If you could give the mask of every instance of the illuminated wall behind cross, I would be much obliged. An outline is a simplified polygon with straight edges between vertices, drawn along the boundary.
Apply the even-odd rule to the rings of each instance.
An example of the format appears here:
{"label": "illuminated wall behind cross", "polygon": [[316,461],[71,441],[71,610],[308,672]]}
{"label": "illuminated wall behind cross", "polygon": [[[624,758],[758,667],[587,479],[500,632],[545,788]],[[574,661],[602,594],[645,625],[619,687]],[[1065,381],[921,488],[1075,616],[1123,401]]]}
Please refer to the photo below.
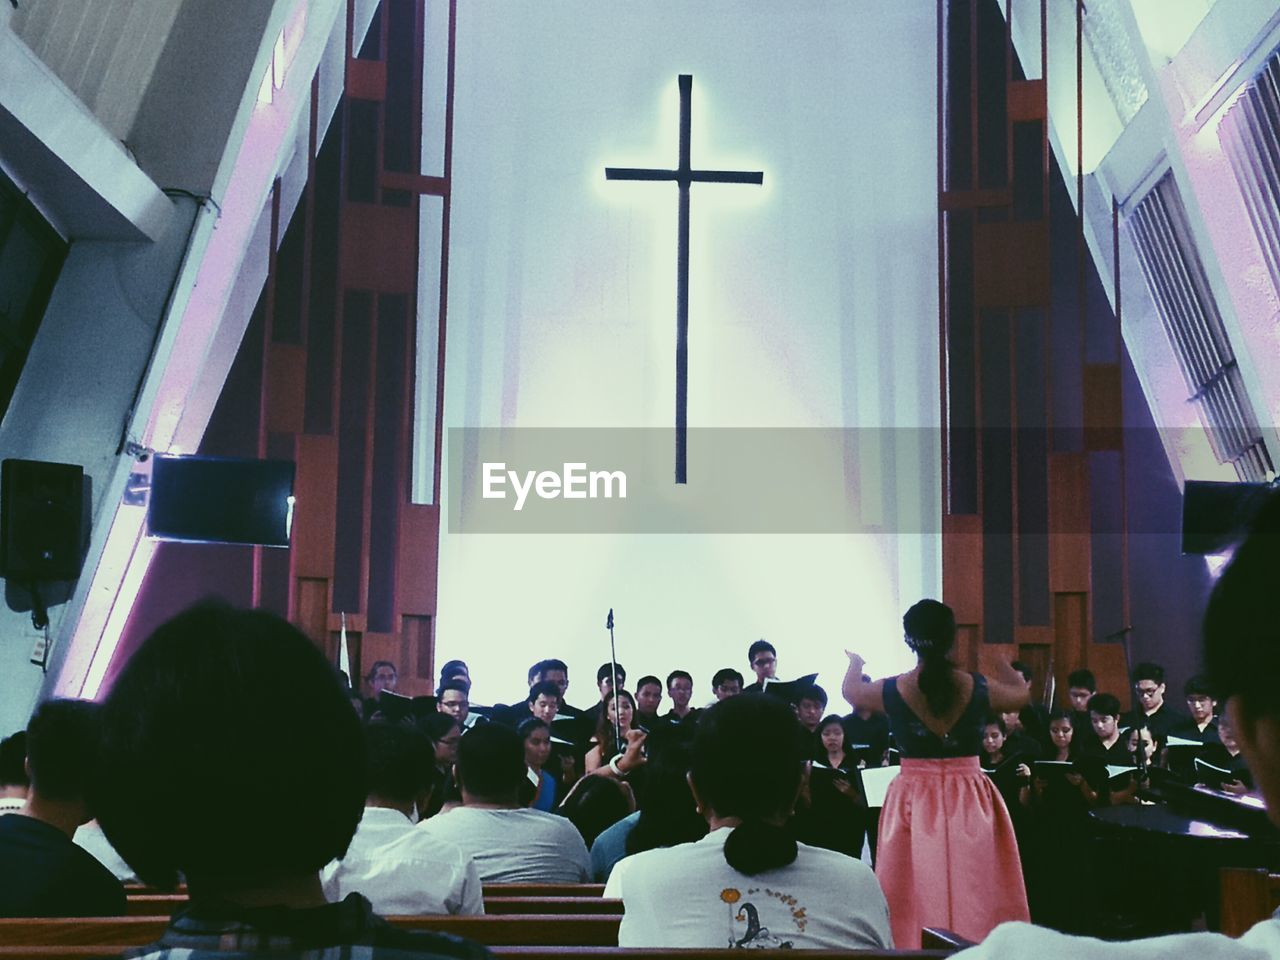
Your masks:
{"label": "illuminated wall behind cross", "polygon": [[[606,610],[617,609],[619,654],[631,677],[683,667],[695,675],[695,703],[710,698],[710,672],[728,664],[746,672],[745,648],[762,635],[779,647],[781,675],[818,671],[834,698],[848,645],[862,650],[877,673],[904,666],[899,620],[905,605],[940,590],[938,391],[936,24],[932,4],[847,2],[798,5],[511,1],[459,5],[444,420],[446,427],[670,427],[673,418],[676,195],[672,185],[605,182],[604,166],[675,166],[678,73],[693,73],[693,165],[764,171],[764,186],[693,185],[691,225],[689,427],[866,427],[857,446],[835,451],[856,508],[878,532],[859,535],[470,534],[441,525],[436,661],[459,656],[471,664],[477,702],[506,699],[523,691],[526,666],[540,657],[561,656],[571,664],[571,702],[591,703],[594,669],[607,654]],[[479,467],[446,435],[441,505],[476,494]],[[690,486],[699,484],[697,441],[690,441]]]}

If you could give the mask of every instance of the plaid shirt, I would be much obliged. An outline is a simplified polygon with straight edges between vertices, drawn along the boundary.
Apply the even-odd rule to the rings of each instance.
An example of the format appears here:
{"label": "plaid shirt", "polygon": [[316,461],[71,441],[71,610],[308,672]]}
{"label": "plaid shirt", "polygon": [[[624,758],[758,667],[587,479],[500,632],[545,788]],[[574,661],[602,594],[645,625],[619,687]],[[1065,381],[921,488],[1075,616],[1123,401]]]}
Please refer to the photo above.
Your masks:
{"label": "plaid shirt", "polygon": [[374,914],[368,900],[353,892],[342,902],[314,908],[294,909],[279,907],[251,910],[220,903],[203,901],[175,916],[159,942],[125,951],[125,960],[227,960],[230,955],[268,954],[303,960],[494,960],[486,947],[448,934],[398,929]]}

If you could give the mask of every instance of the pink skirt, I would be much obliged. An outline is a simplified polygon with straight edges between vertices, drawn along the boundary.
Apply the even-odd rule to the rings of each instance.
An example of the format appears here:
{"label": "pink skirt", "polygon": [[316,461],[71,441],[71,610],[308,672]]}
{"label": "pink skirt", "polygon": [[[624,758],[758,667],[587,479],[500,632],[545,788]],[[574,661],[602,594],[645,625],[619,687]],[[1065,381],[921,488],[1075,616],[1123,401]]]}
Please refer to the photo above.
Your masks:
{"label": "pink skirt", "polygon": [[940,927],[979,942],[1000,922],[1031,919],[1013,826],[1003,798],[980,768],[977,756],[948,759],[902,759],[900,774],[889,786],[881,816],[876,873],[888,901],[893,938],[898,949],[919,949],[922,927]]}

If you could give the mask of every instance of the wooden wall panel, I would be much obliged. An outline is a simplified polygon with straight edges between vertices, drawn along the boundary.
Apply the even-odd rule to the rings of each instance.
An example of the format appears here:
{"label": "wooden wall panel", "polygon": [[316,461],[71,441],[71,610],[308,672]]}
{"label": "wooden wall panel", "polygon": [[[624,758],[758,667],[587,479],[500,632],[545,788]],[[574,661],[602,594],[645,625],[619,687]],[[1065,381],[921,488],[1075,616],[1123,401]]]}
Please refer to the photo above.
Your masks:
{"label": "wooden wall panel", "polygon": [[267,431],[279,433],[300,434],[303,430],[303,415],[305,396],[306,351],[303,347],[291,344],[271,343],[267,348],[264,390],[266,397],[265,423]]}
{"label": "wooden wall panel", "polygon": [[1084,410],[1085,448],[1093,451],[1110,450],[1121,450],[1123,443],[1123,420],[1121,402],[1121,372],[1119,364],[1087,364],[1084,368]]}
{"label": "wooden wall panel", "polygon": [[301,433],[298,437],[297,464],[295,478],[295,524],[293,536],[294,574],[300,578],[315,577],[327,580],[334,575],[335,528],[330,519],[336,514],[336,487],[334,479],[337,467],[337,442],[335,437]]}

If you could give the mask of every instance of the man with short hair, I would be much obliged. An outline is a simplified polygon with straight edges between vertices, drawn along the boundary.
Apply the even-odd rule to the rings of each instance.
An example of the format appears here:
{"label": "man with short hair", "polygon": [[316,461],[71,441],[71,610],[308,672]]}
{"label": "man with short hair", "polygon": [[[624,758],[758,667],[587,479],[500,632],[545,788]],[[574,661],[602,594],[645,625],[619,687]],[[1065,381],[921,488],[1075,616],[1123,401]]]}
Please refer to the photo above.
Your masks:
{"label": "man with short hair", "polygon": [[1074,748],[1079,751],[1096,743],[1097,738],[1092,726],[1088,705],[1091,698],[1097,691],[1097,683],[1094,673],[1088,669],[1081,668],[1068,673],[1067,686],[1068,709],[1071,710]]}
{"label": "man with short hair", "polygon": [[1155,738],[1158,749],[1164,745],[1172,728],[1188,719],[1182,712],[1169,705],[1165,700],[1165,671],[1161,665],[1150,662],[1143,662],[1134,667],[1132,678],[1139,714],[1130,713],[1125,722],[1130,726],[1142,726],[1144,722]]}
{"label": "man with short hair", "polygon": [[475,726],[479,715],[471,713],[469,699],[469,682],[458,678],[443,682],[436,692],[438,712],[455,717],[464,731]]}
{"label": "man with short hair", "polygon": [[553,681],[538,681],[531,685],[526,703],[528,714],[550,724],[555,720],[560,708],[560,697],[559,688]]}
{"label": "man with short hair", "polygon": [[[453,936],[396,928],[375,916],[366,898],[354,893],[337,905],[326,901],[319,871],[347,852],[365,806],[365,747],[361,725],[346,700],[334,670],[313,642],[286,621],[264,611],[239,611],[221,604],[201,604],[160,625],[128,660],[102,706],[101,778],[92,800],[108,839],[148,885],[169,889],[184,877],[190,889],[190,906],[175,916],[157,944],[127,951],[133,960],[209,960],[255,952],[283,960],[360,957],[364,960],[492,960],[486,948]],[[244,802],[228,802],[228,785],[244,792]]]}
{"label": "man with short hair", "polygon": [[811,733],[816,733],[819,725],[825,713],[828,701],[828,697],[824,689],[816,684],[811,684],[800,690],[795,708],[797,717],[801,724]]}
{"label": "man with short hair", "polygon": [[600,700],[582,712],[577,726],[578,730],[576,739],[584,743],[594,736],[604,705],[604,701],[614,690],[615,669],[618,689],[626,689],[626,672],[622,664],[610,661],[602,664],[597,671],[597,683]]}
{"label": "man with short hair", "polygon": [[686,671],[678,669],[670,672],[666,679],[667,692],[672,702],[672,709],[664,715],[664,719],[676,724],[682,723],[688,718],[696,716],[698,711],[690,706],[693,689],[693,681],[691,675]]}
{"label": "man with short hair", "polygon": [[519,790],[527,775],[523,743],[517,733],[504,725],[489,723],[476,728],[461,739],[456,767],[462,794],[462,805],[418,824],[416,831],[454,844],[474,859],[483,883],[584,883],[590,875],[589,856],[581,835],[568,819],[519,805]]}
{"label": "man with short hair", "polygon": [[647,730],[653,730],[659,722],[658,711],[663,695],[662,682],[658,677],[651,675],[646,675],[638,681],[635,688],[636,714],[632,721],[633,725],[642,727]]}
{"label": "man with short hair", "polygon": [[1089,755],[1099,757],[1108,764],[1117,765],[1129,765],[1129,755],[1126,742],[1122,739],[1119,728],[1121,711],[1119,700],[1113,695],[1105,693],[1093,695],[1088,704],[1091,726],[1096,737],[1096,742],[1090,746]]}
{"label": "man with short hair", "polygon": [[353,891],[364,895],[380,915],[479,914],[484,912],[480,878],[473,861],[454,845],[413,830],[419,811],[426,810],[433,784],[434,751],[428,738],[412,727],[375,722],[365,729],[367,756],[367,797],[364,812],[345,857],[327,864],[321,875],[327,899],[338,903]]}
{"label": "man with short hair", "polygon": [[1206,677],[1202,675],[1196,675],[1187,680],[1183,689],[1189,713],[1189,718],[1171,728],[1170,735],[1204,744],[1220,742],[1218,731],[1219,725],[1216,716],[1217,702]]}
{"label": "man with short hair", "polygon": [[733,668],[726,667],[719,670],[712,677],[712,688],[716,703],[731,696],[739,695],[742,691],[744,682],[742,674]]}
{"label": "man with short hair", "polygon": [[123,915],[126,907],[124,886],[107,868],[72,840],[77,828],[91,819],[88,796],[98,751],[97,704],[88,701],[56,699],[40,704],[27,726],[26,764],[31,786],[23,807],[0,820],[0,917],[75,917]]}
{"label": "man with short hair", "polygon": [[28,795],[30,782],[26,769],[26,733],[24,729],[0,741],[0,814],[12,813],[22,808]]}
{"label": "man with short hair", "polygon": [[748,653],[748,662],[756,677],[756,681],[746,689],[757,691],[763,690],[765,680],[776,678],[777,654],[773,645],[761,638],[750,645]]}
{"label": "man with short hair", "polygon": [[398,674],[395,665],[389,661],[379,660],[374,662],[365,678],[369,691],[369,697],[376,701],[383,689],[394,692],[398,679]]}

